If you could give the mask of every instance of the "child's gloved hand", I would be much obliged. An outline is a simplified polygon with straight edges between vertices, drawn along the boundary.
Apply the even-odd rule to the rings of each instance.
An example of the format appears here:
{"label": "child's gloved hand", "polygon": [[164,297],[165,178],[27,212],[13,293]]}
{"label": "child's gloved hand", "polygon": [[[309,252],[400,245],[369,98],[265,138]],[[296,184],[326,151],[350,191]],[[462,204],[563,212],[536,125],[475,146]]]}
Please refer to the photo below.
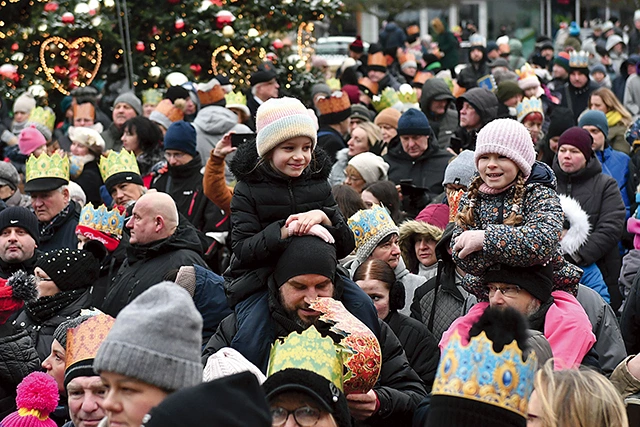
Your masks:
{"label": "child's gloved hand", "polygon": [[[303,235],[311,235],[317,237],[330,244],[334,244],[335,240],[331,234],[323,225],[316,224],[309,228],[311,229]],[[296,234],[295,231],[299,225],[297,220],[293,220],[288,226],[289,236]]]}
{"label": "child's gloved hand", "polygon": [[458,258],[463,259],[470,254],[474,252],[478,251],[482,249],[485,234],[485,230],[466,230],[461,235],[456,238],[453,250],[458,253]]}

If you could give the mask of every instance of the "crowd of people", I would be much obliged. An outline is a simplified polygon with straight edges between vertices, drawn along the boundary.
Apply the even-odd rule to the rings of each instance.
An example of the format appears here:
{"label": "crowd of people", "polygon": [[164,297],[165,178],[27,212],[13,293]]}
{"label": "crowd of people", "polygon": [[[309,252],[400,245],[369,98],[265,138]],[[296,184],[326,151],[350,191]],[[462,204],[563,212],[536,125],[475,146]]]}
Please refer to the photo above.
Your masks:
{"label": "crowd of people", "polygon": [[521,57],[522,42],[503,36],[493,42],[471,33],[467,65],[458,72],[458,39],[438,17],[431,22],[436,38],[420,38],[421,28],[389,22],[366,53],[360,37],[349,46],[349,56],[330,79],[313,86],[311,104],[279,95],[279,78],[272,63],[262,63],[250,77],[250,91],[243,94],[222,74],[207,82],[119,94],[109,111],[101,111],[97,88],[77,88],[59,105],[61,121],[27,91],[15,99],[0,126],[4,160],[0,170],[0,426],[130,427],[223,425],[228,426],[625,426],[637,423],[640,370],[640,148],[640,10],[632,34],[623,38],[611,22],[592,21],[592,35],[582,40],[577,24],[562,26],[555,39],[540,37],[530,58]]}

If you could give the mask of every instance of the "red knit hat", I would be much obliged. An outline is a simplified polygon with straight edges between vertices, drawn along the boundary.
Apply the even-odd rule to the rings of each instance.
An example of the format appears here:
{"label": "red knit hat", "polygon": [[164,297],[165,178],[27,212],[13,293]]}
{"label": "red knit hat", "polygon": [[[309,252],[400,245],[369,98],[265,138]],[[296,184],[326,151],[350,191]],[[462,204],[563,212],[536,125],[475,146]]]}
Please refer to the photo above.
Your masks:
{"label": "red knit hat", "polygon": [[8,280],[0,278],[0,325],[4,324],[12,314],[23,307],[25,301],[35,299],[36,295],[35,281],[33,276],[28,275],[23,271],[19,271]]}
{"label": "red knit hat", "polygon": [[558,150],[563,145],[570,145],[579,149],[582,153],[587,161],[594,156],[593,149],[592,151],[593,138],[589,132],[579,127],[571,127],[562,133],[558,141]]}
{"label": "red knit hat", "polygon": [[355,40],[349,45],[349,49],[354,52],[357,53],[363,53],[364,49],[364,46],[360,35],[357,35]]}

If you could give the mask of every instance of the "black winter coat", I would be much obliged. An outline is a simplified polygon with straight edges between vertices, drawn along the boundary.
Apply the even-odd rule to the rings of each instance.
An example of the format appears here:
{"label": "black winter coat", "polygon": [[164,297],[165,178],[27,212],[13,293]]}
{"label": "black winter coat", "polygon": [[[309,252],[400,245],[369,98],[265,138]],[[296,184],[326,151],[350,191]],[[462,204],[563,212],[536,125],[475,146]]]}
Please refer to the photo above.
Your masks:
{"label": "black winter coat", "polygon": [[477,81],[481,78],[491,73],[491,72],[486,63],[483,56],[483,60],[479,63],[474,63],[470,62],[464,69],[462,69],[458,75],[457,81],[459,86],[464,88],[468,90],[475,87],[478,87]]}
{"label": "black winter coat", "polygon": [[92,160],[94,161],[87,162],[84,166],[81,174],[76,179],[72,180],[77,183],[83,190],[85,194],[87,203],[91,203],[95,206],[99,206],[103,203],[99,188],[103,185],[103,181],[99,169],[97,160]]}
{"label": "black winter coat", "polygon": [[144,245],[128,245],[127,250],[127,256],[107,293],[103,306],[103,311],[114,317],[127,305],[140,294],[152,286],[164,280],[165,276],[169,271],[177,269],[183,266],[194,265],[207,266],[201,256],[202,247],[196,231],[192,226],[180,223],[174,234],[167,238]]}
{"label": "black winter coat", "polygon": [[28,259],[23,262],[17,263],[8,263],[0,259],[0,278],[7,279],[18,271],[21,270],[25,271],[29,274],[34,274],[35,265],[40,254],[37,248],[34,254],[35,255]]}
{"label": "black winter coat", "polygon": [[563,91],[561,91],[562,95],[561,104],[559,105],[572,109],[574,120],[577,124],[580,114],[589,107],[589,100],[591,93],[597,89],[597,84],[593,81],[589,80],[583,88],[577,89],[568,82],[565,85]]}
{"label": "black winter coat", "polygon": [[[437,135],[438,145],[442,148],[446,149],[449,145],[450,138],[454,133],[458,126],[458,113],[453,105],[455,98],[444,79],[438,78],[431,78],[424,83],[420,100],[420,109],[424,112],[427,117],[435,135]],[[447,100],[449,103],[444,114],[436,116],[430,109],[431,103],[435,100]]]}
{"label": "black winter coat", "polygon": [[31,373],[40,369],[40,361],[32,341],[27,331],[20,331],[10,324],[6,323],[0,326],[0,419],[4,419],[8,414],[16,410],[16,405],[15,401],[17,385],[21,382],[24,377]]}
{"label": "black winter coat", "polygon": [[488,123],[498,117],[499,102],[496,96],[488,90],[484,88],[472,88],[472,89],[458,97],[456,101],[456,106],[459,112],[465,101],[472,105],[480,116],[481,124],[477,129],[468,130],[460,127],[455,131],[455,137],[461,140],[461,151],[466,149],[474,151],[476,146],[476,140],[478,131]]}
{"label": "black winter coat", "polygon": [[76,248],[78,243],[75,231],[79,221],[81,206],[72,200],[69,203],[71,206],[70,210],[65,217],[56,218],[56,223],[53,227],[53,234],[43,234],[43,230],[47,224],[39,222],[40,236],[40,244],[38,248],[41,252],[46,252],[58,249],[71,248]]}
{"label": "black winter coat", "polygon": [[232,173],[238,178],[231,204],[232,236],[232,247],[233,253],[229,269],[225,274],[227,295],[231,307],[259,289],[266,289],[267,279],[281,254],[287,247],[291,238],[281,239],[281,229],[290,215],[317,209],[323,210],[334,226],[326,227],[335,239],[338,260],[345,257],[355,248],[354,236],[333,197],[328,181],[331,165],[324,151],[316,148],[315,157],[299,178],[289,178],[277,172],[266,162],[256,167],[258,160],[255,144],[245,144],[239,148],[230,165]]}
{"label": "black winter coat", "polygon": [[640,284],[640,270],[634,278],[631,290],[625,301],[625,306],[620,321],[621,330],[627,353],[631,355],[640,353],[640,292],[639,288]]}
{"label": "black winter coat", "polygon": [[338,131],[327,125],[321,125],[318,131],[318,138],[317,147],[322,148],[329,157],[331,165],[336,162],[336,153],[342,149],[347,147],[343,137]]}

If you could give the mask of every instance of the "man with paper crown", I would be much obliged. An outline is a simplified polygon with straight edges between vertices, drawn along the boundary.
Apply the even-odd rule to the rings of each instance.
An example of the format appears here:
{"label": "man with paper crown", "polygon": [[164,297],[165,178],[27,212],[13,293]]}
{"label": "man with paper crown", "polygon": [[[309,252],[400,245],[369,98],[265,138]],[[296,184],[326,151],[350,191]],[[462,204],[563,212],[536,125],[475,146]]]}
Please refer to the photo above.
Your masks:
{"label": "man with paper crown", "polygon": [[584,51],[574,51],[570,53],[569,62],[570,71],[569,76],[569,81],[564,85],[564,89],[560,90],[561,98],[561,105],[572,110],[575,123],[579,117],[582,112],[589,108],[589,100],[591,93],[599,87],[594,81],[590,80],[588,64],[588,53]]}
{"label": "man with paper crown", "polygon": [[69,158],[56,152],[50,156],[44,153],[37,157],[31,155],[28,159],[26,165],[26,182],[24,189],[32,198],[31,205],[38,219],[39,227],[40,250],[45,251],[66,248],[75,248],[77,244],[75,229],[78,223],[81,206],[70,199],[68,186],[69,182]]}
{"label": "man with paper crown", "polygon": [[[410,425],[415,407],[425,394],[424,388],[416,373],[409,367],[407,359],[397,338],[386,324],[378,320],[373,305],[361,306],[355,316],[345,309],[341,301],[353,300],[356,296],[345,294],[344,280],[349,280],[340,274],[336,274],[337,264],[334,247],[313,236],[305,236],[294,239],[279,259],[273,275],[269,279],[269,301],[270,313],[253,313],[258,322],[269,316],[269,336],[258,337],[262,341],[252,348],[242,342],[233,342],[238,331],[236,314],[232,314],[222,321],[216,334],[211,338],[204,351],[203,361],[221,348],[232,346],[265,372],[271,344],[277,339],[293,333],[312,333],[314,326],[343,346],[351,349],[354,355],[346,360],[345,367],[351,371],[350,381],[344,384],[351,415],[368,426],[397,425]],[[377,326],[378,333],[372,332],[366,325]],[[351,292],[362,292],[358,287]]]}
{"label": "man with paper crown", "polygon": [[109,151],[107,155],[100,158],[99,169],[107,191],[112,198],[114,205],[126,207],[134,203],[146,192],[137,162],[135,154],[126,150],[122,150],[119,152]]}

